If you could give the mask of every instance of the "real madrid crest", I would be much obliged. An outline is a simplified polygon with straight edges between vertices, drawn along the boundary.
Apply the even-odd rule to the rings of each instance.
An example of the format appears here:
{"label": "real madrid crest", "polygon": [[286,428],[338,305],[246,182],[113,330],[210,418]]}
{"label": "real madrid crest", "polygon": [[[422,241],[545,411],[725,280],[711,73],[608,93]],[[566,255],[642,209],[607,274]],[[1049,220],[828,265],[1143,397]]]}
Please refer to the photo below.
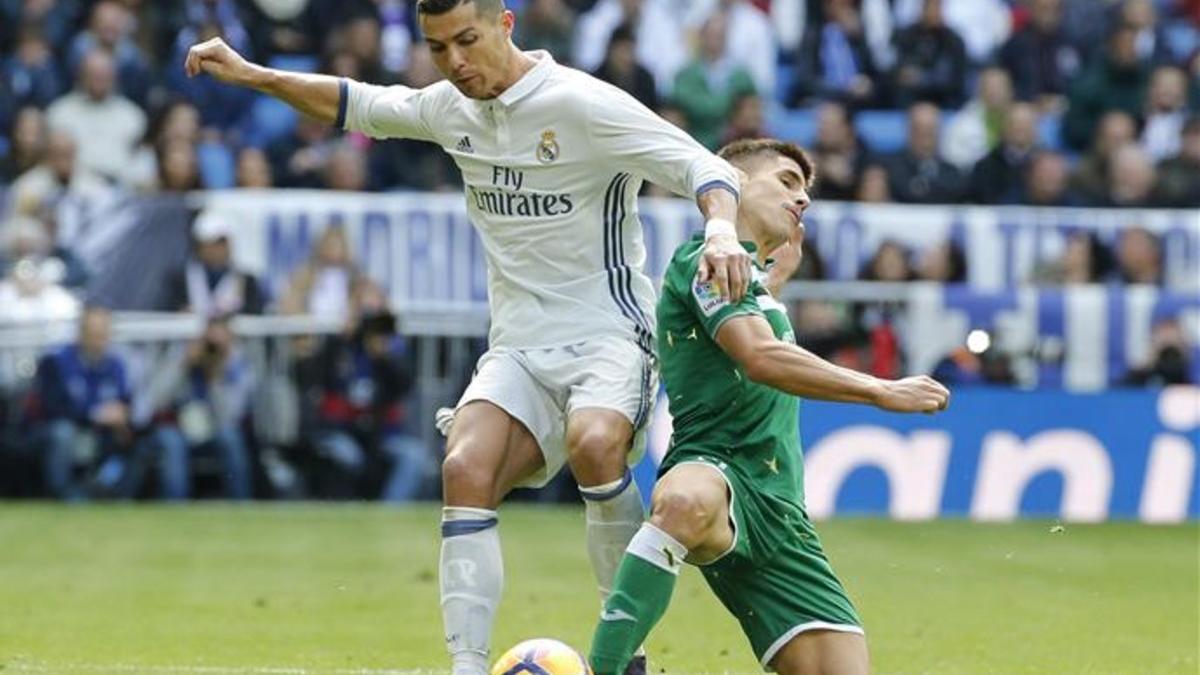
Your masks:
{"label": "real madrid crest", "polygon": [[552,130],[542,131],[541,140],[537,147],[536,152],[537,159],[543,163],[550,163],[554,161],[558,158],[560,151],[559,145],[556,140],[556,133]]}

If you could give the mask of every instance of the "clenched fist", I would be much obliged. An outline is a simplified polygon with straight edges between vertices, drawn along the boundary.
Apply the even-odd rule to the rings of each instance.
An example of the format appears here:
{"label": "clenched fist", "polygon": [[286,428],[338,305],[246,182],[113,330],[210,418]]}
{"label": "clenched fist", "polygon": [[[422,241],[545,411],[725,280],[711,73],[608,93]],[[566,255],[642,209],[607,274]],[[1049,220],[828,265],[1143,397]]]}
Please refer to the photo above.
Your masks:
{"label": "clenched fist", "polygon": [[260,68],[245,59],[220,38],[213,38],[190,48],[184,64],[186,74],[191,78],[204,72],[225,83],[243,86],[251,85]]}
{"label": "clenched fist", "polygon": [[877,407],[894,412],[918,412],[933,413],[946,409],[949,403],[950,393],[948,389],[938,382],[927,376],[921,375],[893,381],[885,381],[874,403]]}

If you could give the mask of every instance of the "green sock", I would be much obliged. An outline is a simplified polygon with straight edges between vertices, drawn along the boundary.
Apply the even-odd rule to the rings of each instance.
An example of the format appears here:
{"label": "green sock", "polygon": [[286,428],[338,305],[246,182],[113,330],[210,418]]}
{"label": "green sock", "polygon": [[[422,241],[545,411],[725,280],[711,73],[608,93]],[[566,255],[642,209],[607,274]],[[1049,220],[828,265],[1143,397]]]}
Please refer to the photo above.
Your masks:
{"label": "green sock", "polygon": [[644,523],[629,545],[618,568],[611,593],[606,603],[594,635],[589,660],[596,675],[621,675],[637,649],[664,614],[669,604],[682,562],[688,550],[666,533],[649,523]]}

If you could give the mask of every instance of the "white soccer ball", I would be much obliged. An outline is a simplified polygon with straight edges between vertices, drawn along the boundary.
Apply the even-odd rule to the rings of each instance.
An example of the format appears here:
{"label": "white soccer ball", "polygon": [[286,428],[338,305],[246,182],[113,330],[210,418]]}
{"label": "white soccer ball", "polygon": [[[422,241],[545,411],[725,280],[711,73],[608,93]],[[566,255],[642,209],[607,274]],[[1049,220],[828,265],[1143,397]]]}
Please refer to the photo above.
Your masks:
{"label": "white soccer ball", "polygon": [[491,671],[491,675],[592,675],[592,671],[583,655],[568,645],[553,639],[539,638],[524,641],[511,648],[497,660]]}

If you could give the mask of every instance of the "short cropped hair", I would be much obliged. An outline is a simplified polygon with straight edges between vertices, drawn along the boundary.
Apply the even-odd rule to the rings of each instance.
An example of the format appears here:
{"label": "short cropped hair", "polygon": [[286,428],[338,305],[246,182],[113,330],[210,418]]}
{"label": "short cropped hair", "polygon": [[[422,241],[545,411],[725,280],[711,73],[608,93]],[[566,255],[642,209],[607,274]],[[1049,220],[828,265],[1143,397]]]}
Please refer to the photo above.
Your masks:
{"label": "short cropped hair", "polygon": [[773,139],[761,138],[759,139],[746,139],[735,141],[721,148],[717,154],[738,168],[748,171],[750,166],[760,159],[775,156],[781,156],[792,159],[798,165],[807,184],[811,185],[816,180],[816,171],[814,163],[806,152],[795,144]]}
{"label": "short cropped hair", "polygon": [[462,4],[475,3],[478,12],[486,16],[494,16],[505,9],[504,0],[417,0],[416,7],[418,14],[439,15],[450,11]]}

